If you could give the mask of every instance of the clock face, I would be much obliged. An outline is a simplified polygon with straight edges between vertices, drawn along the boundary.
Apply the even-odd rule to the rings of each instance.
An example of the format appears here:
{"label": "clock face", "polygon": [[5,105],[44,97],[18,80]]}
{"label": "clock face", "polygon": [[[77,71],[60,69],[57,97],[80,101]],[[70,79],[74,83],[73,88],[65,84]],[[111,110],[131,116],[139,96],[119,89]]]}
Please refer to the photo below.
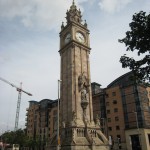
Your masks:
{"label": "clock face", "polygon": [[69,42],[71,39],[71,35],[72,34],[68,33],[65,38],[65,44],[69,43]]}
{"label": "clock face", "polygon": [[85,39],[82,33],[78,32],[76,32],[76,38],[80,43],[84,43],[85,41]]}

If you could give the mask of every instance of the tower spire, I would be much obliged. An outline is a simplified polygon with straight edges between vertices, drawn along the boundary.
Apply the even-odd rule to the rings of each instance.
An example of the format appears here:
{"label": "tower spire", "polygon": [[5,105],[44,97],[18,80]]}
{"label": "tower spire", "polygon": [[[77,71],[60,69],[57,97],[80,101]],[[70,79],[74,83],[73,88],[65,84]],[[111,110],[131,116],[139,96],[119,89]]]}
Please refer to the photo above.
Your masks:
{"label": "tower spire", "polygon": [[71,10],[75,10],[76,8],[76,6],[74,0],[72,2],[72,4],[70,8]]}
{"label": "tower spire", "polygon": [[76,5],[75,4],[74,0],[73,0],[72,5]]}
{"label": "tower spire", "polygon": [[82,17],[80,9],[78,11],[76,4],[75,6],[75,2],[76,1],[72,0],[72,5],[70,7],[69,11],[67,11],[66,15],[67,13],[66,20],[67,18],[67,23],[74,22],[79,23],[77,24],[81,24],[82,18]]}

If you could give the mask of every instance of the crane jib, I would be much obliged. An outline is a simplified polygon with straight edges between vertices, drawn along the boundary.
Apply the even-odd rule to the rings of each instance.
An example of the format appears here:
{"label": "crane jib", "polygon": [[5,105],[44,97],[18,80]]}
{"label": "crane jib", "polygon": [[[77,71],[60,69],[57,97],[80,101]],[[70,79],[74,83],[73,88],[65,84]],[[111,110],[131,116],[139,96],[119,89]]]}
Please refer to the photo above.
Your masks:
{"label": "crane jib", "polygon": [[15,89],[19,92],[21,92],[23,90],[19,88]]}
{"label": "crane jib", "polygon": [[20,107],[21,97],[21,92],[23,92],[30,96],[31,96],[33,95],[23,90],[22,89],[22,83],[20,83],[20,88],[15,85],[12,83],[0,77],[0,80],[6,83],[15,88],[16,88],[17,92],[18,90],[18,95],[17,108],[16,112],[15,125],[15,132],[18,128],[19,116]]}

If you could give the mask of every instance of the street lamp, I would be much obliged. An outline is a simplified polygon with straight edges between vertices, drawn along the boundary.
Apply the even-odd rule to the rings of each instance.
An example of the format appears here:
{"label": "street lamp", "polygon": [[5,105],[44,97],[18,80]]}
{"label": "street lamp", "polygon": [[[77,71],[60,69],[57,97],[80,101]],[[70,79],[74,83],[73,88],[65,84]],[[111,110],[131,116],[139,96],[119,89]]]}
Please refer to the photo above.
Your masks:
{"label": "street lamp", "polygon": [[59,112],[60,106],[59,108],[60,98],[60,84],[62,80],[58,80],[58,107],[57,114],[58,112],[57,117],[57,150],[59,150],[60,145],[60,141],[59,130]]}

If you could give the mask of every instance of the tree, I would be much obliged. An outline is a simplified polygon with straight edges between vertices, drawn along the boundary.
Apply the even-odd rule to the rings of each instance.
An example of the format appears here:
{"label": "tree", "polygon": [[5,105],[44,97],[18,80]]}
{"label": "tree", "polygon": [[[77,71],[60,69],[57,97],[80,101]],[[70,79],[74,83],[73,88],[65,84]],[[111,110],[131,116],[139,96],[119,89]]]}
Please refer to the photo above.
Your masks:
{"label": "tree", "polygon": [[28,146],[28,137],[26,135],[24,130],[20,129],[16,131],[8,131],[1,135],[1,137],[4,143],[11,144],[9,145],[15,144],[19,144],[20,147]]}
{"label": "tree", "polygon": [[126,33],[126,37],[122,39],[118,39],[120,43],[124,43],[127,48],[126,47],[126,51],[137,51],[138,56],[140,56],[140,58],[139,60],[135,60],[134,58],[127,57],[126,54],[123,56],[121,56],[120,61],[122,63],[122,67],[125,68],[127,68],[128,67],[133,73],[136,80],[146,82],[146,81],[150,82],[150,14],[146,15],[146,12],[140,11],[139,13],[135,13],[133,16],[132,21],[129,25],[131,29],[131,31],[127,31]]}

